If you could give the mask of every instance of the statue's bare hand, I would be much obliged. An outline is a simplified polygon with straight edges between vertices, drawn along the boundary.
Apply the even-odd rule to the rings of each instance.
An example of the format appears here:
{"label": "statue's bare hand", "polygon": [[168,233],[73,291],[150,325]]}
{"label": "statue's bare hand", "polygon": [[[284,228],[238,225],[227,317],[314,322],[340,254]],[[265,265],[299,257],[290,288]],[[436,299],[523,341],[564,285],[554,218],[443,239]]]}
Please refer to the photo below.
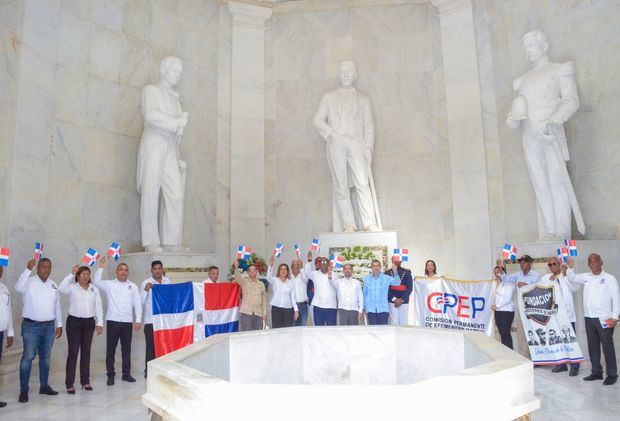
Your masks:
{"label": "statue's bare hand", "polygon": [[187,165],[186,161],[179,160],[178,163],[178,165],[181,171],[183,171],[187,169]]}
{"label": "statue's bare hand", "polygon": [[520,123],[520,120],[517,120],[513,118],[512,112],[509,112],[507,117],[506,119],[506,123],[511,129],[515,129],[519,127]]}

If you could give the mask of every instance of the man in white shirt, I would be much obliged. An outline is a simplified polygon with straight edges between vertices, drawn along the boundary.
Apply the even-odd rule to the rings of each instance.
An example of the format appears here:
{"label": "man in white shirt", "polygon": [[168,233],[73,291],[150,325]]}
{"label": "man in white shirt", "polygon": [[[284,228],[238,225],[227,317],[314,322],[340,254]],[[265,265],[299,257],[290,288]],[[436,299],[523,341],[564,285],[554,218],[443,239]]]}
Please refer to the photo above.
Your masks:
{"label": "man in white shirt", "polygon": [[147,378],[147,370],[148,362],[155,359],[155,352],[153,332],[152,294],[151,292],[153,285],[170,283],[170,280],[164,276],[164,270],[163,263],[158,260],[151,262],[151,277],[143,281],[140,288],[141,303],[144,308],[144,331],[146,348],[145,357],[145,364],[144,377]]}
{"label": "man in white shirt", "polygon": [[[557,256],[551,256],[547,262],[548,267],[551,272],[543,276],[541,280],[544,282],[556,282],[559,288],[557,288],[558,293],[562,295],[569,321],[571,322],[574,331],[576,332],[576,316],[574,308],[573,296],[573,292],[579,288],[570,282],[566,274],[566,266],[562,264]],[[577,376],[579,371],[580,364],[576,363],[571,363],[571,368],[568,376]],[[566,363],[554,367],[551,371],[555,373],[566,371],[568,370]],[[550,343],[552,343],[552,339],[550,336]],[[561,337],[557,339],[561,342]],[[567,327],[570,333],[570,328]]]}
{"label": "man in white shirt", "polygon": [[303,272],[303,276],[312,279],[314,283],[313,312],[314,326],[335,326],[337,323],[337,306],[335,284],[330,278],[328,274],[329,268],[329,260],[324,257],[320,258],[320,270],[313,270],[313,266],[312,252],[308,251],[308,261],[304,267]]}
{"label": "man in white shirt", "polygon": [[307,326],[308,310],[308,298],[307,291],[308,279],[302,275],[301,270],[303,266],[302,259],[298,259],[291,262],[291,270],[292,274],[291,279],[295,292],[299,314],[299,317],[294,322],[294,326]]}
{"label": "man in white shirt", "polygon": [[592,373],[583,379],[584,381],[603,380],[603,370],[600,361],[602,344],[605,360],[607,377],[602,384],[611,385],[616,383],[618,377],[616,357],[613,339],[613,335],[620,312],[620,292],[617,279],[612,275],[605,272],[602,268],[603,262],[600,255],[593,253],[588,256],[588,266],[592,272],[577,274],[573,271],[574,265],[573,259],[568,260],[569,268],[567,274],[570,281],[575,283],[584,285],[583,301],[588,350],[592,366]]}
{"label": "man in white shirt", "polygon": [[[7,338],[7,348],[9,348],[13,345],[14,335],[11,306],[11,296],[9,290],[4,284],[0,283],[0,359],[2,354],[3,338],[6,331]],[[3,275],[3,267],[0,265],[0,280]],[[0,408],[6,406],[6,402],[0,402]]]}
{"label": "man in white shirt", "polygon": [[[107,298],[106,329],[106,352],[107,386],[113,386],[115,379],[115,351],[120,338],[122,359],[122,381],[133,382],[137,381],[130,375],[131,359],[132,324],[137,332],[141,326],[142,306],[138,287],[128,280],[129,268],[127,264],[123,263],[118,264],[116,270],[116,280],[102,280],[103,269],[108,259],[104,256],[100,262],[100,268],[96,271],[93,284],[106,294]],[[135,314],[135,323],[133,320],[132,309]]]}
{"label": "man in white shirt", "polygon": [[[38,352],[39,358],[39,375],[40,385],[39,394],[52,395],[58,395],[57,391],[53,390],[48,384],[51,350],[55,339],[61,338],[62,332],[62,319],[58,287],[54,281],[49,278],[52,268],[52,262],[47,258],[42,258],[37,262],[34,258],[27,263],[27,269],[21,274],[14,288],[23,296],[23,320],[22,325],[23,353],[20,363],[20,393],[18,401],[22,403],[28,402],[29,381],[32,363]],[[37,269],[36,275],[30,276],[35,264]]]}
{"label": "man in white shirt", "polygon": [[358,325],[363,316],[364,304],[361,283],[356,279],[352,277],[353,271],[353,266],[348,263],[343,266],[343,277],[336,281],[336,287],[338,303],[338,308],[339,324],[345,326],[354,325]]}
{"label": "man in white shirt", "polygon": [[206,283],[216,283],[218,282],[219,274],[219,268],[216,266],[210,266],[208,269],[208,278],[202,282]]}

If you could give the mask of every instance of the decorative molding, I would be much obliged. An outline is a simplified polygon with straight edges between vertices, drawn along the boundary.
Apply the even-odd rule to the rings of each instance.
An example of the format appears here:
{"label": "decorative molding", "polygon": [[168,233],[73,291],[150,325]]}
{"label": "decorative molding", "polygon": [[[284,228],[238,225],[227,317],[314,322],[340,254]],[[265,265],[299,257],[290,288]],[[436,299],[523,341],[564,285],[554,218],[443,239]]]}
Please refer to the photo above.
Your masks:
{"label": "decorative molding", "polygon": [[472,10],[472,0],[430,0],[430,3],[438,9],[440,17],[465,10]]}
{"label": "decorative molding", "polygon": [[233,24],[242,24],[260,28],[264,28],[265,25],[265,21],[271,17],[273,10],[271,7],[266,7],[244,2],[234,1],[229,1],[228,4],[229,9],[232,15]]}

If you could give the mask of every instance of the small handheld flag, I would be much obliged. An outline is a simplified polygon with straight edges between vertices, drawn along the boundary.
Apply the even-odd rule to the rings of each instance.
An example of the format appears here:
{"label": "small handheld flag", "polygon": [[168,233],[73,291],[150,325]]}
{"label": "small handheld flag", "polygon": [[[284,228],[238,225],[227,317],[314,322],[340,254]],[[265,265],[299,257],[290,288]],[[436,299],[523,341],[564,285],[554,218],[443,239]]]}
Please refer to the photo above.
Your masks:
{"label": "small handheld flag", "polygon": [[502,251],[501,256],[503,260],[509,259],[513,261],[515,261],[517,257],[517,247],[513,246],[509,244],[505,244],[505,245]]}
{"label": "small handheld flag", "polygon": [[0,248],[0,266],[7,267],[9,262],[10,250],[9,248]]}
{"label": "small handheld flag", "polygon": [[89,248],[82,259],[82,261],[89,265],[91,268],[95,264],[99,257],[99,253],[94,249],[93,248]]}
{"label": "small handheld flag", "polygon": [[294,246],[295,254],[299,257],[301,257],[301,250],[299,246],[299,244],[295,244]]}
{"label": "small handheld flag", "polygon": [[244,245],[239,245],[237,251],[237,259],[248,259],[250,258],[253,251],[251,247],[243,246]]}
{"label": "small handheld flag", "polygon": [[330,266],[334,269],[342,269],[343,267],[343,258],[341,255],[335,256],[336,255],[331,255],[330,258]]}
{"label": "small handheld flag", "polygon": [[114,242],[110,245],[107,254],[110,256],[117,262],[121,254],[121,249],[118,243]]}
{"label": "small handheld flag", "polygon": [[320,240],[316,238],[315,238],[312,240],[311,251],[314,251],[319,252],[320,248]]}
{"label": "small handheld flag", "polygon": [[39,242],[37,242],[35,243],[34,252],[34,259],[38,261],[39,260],[42,258],[43,254],[43,244]]}
{"label": "small handheld flag", "polygon": [[566,263],[568,259],[569,254],[569,250],[565,247],[562,247],[557,249],[557,253],[558,257],[562,262]]}
{"label": "small handheld flag", "polygon": [[279,242],[276,245],[275,250],[274,248],[274,253],[276,257],[280,257],[281,254],[283,250],[283,244]]}
{"label": "small handheld flag", "polygon": [[408,257],[409,251],[408,249],[394,249],[393,256],[398,260],[396,261],[406,262],[408,261]]}
{"label": "small handheld flag", "polygon": [[570,257],[571,256],[578,256],[578,253],[576,244],[576,240],[564,240],[564,244],[566,248],[568,248]]}

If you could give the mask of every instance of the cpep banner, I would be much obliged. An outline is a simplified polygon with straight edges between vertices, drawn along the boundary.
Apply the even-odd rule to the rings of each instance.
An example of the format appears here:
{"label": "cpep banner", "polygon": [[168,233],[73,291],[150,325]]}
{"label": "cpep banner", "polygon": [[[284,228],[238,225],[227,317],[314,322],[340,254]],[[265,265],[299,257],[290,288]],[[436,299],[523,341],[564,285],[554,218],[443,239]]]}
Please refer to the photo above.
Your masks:
{"label": "cpep banner", "polygon": [[492,307],[496,281],[462,281],[439,277],[434,278],[416,277],[414,284],[414,324],[418,326],[483,332],[489,335],[493,335],[493,314]]}
{"label": "cpep banner", "polygon": [[576,363],[583,362],[584,358],[567,314],[561,289],[557,287],[557,283],[551,281],[529,285],[519,288],[518,295],[519,310],[524,330],[525,331],[532,362],[536,365],[553,365],[567,363]]}

